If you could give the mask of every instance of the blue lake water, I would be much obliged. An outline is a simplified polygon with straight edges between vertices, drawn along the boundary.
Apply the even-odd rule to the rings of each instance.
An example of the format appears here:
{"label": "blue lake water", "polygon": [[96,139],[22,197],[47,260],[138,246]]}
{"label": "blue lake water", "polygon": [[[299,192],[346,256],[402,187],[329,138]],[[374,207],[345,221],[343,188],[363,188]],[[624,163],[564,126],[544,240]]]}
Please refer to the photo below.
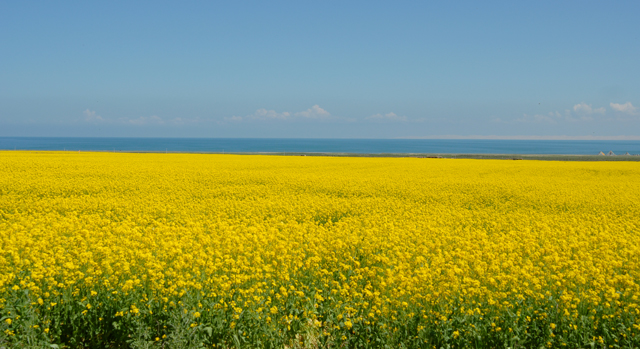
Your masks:
{"label": "blue lake water", "polygon": [[420,153],[443,154],[559,154],[594,155],[602,151],[606,153],[612,151],[616,154],[640,154],[640,141],[531,140],[490,140],[374,139],[286,139],[224,138],[62,138],[34,137],[0,137],[0,149],[9,150],[52,150],[113,151],[190,152],[240,153],[245,152],[296,152],[363,153]]}

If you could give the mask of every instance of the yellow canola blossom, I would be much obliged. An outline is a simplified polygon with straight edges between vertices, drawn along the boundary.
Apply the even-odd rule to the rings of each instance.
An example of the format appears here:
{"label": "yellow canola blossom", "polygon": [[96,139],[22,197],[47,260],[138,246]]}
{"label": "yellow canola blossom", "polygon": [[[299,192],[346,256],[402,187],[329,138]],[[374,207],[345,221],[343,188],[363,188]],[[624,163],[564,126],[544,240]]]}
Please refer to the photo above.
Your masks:
{"label": "yellow canola blossom", "polygon": [[178,333],[191,333],[206,345],[265,347],[290,345],[311,332],[315,345],[349,342],[349,348],[403,343],[406,347],[525,346],[587,346],[590,342],[637,346],[640,324],[640,164],[633,162],[561,162],[393,158],[293,157],[189,154],[128,154],[0,151],[0,315],[0,343],[15,344],[27,337],[46,342],[93,346],[103,340],[135,346],[135,338],[178,346]]}

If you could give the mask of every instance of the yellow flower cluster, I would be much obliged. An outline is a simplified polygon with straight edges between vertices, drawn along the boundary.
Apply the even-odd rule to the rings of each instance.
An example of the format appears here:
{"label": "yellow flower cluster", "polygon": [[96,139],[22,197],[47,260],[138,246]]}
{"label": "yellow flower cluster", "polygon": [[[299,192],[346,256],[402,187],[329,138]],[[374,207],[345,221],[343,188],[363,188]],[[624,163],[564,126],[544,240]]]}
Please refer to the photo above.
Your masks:
{"label": "yellow flower cluster", "polygon": [[53,343],[97,343],[105,338],[148,338],[149,342],[178,341],[176,333],[199,333],[200,342],[226,346],[244,342],[267,347],[275,341],[299,341],[301,333],[313,333],[316,343],[348,342],[360,347],[402,343],[409,347],[456,346],[496,347],[505,344],[530,346],[585,346],[592,342],[637,346],[640,327],[640,164],[631,162],[558,162],[393,158],[288,157],[187,154],[130,154],[35,152],[0,152],[0,284],[1,340],[9,343],[22,334]]}

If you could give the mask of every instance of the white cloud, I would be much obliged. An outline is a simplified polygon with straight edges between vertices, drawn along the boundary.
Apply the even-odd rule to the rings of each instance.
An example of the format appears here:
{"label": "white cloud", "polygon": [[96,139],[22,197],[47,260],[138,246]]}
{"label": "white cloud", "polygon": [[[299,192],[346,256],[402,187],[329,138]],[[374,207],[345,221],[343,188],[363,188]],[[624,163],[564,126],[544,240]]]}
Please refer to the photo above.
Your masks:
{"label": "white cloud", "polygon": [[224,121],[235,122],[240,122],[246,120],[287,120],[291,118],[291,113],[287,112],[278,113],[274,110],[269,110],[262,108],[257,110],[252,114],[242,117],[243,116],[238,116],[224,117]]}
{"label": "white cloud", "polygon": [[147,116],[149,117],[144,116],[134,119],[123,118],[119,119],[119,121],[127,124],[138,125],[146,125],[153,124],[157,125],[166,123],[164,121],[164,120],[156,115],[152,115],[154,116]]}
{"label": "white cloud", "polygon": [[574,105],[573,109],[575,113],[588,114],[595,114],[593,113],[601,114],[605,114],[606,111],[604,107],[594,109],[591,105],[587,105],[586,103],[582,102],[582,103]]}
{"label": "white cloud", "polygon": [[279,113],[274,110],[268,110],[263,108],[262,109],[258,109],[255,113],[247,117],[254,119],[261,120],[286,120],[290,118],[292,113],[286,112]]}
{"label": "white cloud", "polygon": [[112,125],[122,124],[135,125],[153,125],[174,124],[178,125],[180,124],[184,124],[192,120],[189,119],[175,118],[169,121],[166,121],[156,115],[148,116],[142,116],[138,118],[133,119],[124,117],[116,119],[104,118],[96,113],[96,112],[89,109],[86,109],[83,113],[85,117],[84,120],[87,122],[111,124]]}
{"label": "white cloud", "polygon": [[621,112],[633,115],[636,111],[636,107],[633,106],[631,102],[626,102],[625,104],[611,103],[610,104],[611,108],[619,112]]}
{"label": "white cloud", "polygon": [[178,117],[170,120],[166,121],[167,124],[180,125],[199,124],[209,122],[211,121],[207,119],[195,118],[184,118]]}
{"label": "white cloud", "polygon": [[308,119],[309,120],[322,120],[331,118],[336,119],[330,113],[318,105],[315,105],[304,111],[293,113],[285,111],[286,112],[278,112],[274,110],[268,110],[264,108],[258,109],[252,114],[243,117],[241,116],[236,116],[226,117],[222,120],[226,122],[236,122],[256,120],[263,121],[268,121],[275,120],[279,121]]}
{"label": "white cloud", "polygon": [[100,116],[96,114],[96,111],[92,111],[88,109],[86,109],[83,113],[85,116],[85,121],[90,122],[102,122],[106,120]]}
{"label": "white cloud", "polygon": [[519,118],[509,120],[495,117],[490,118],[492,122],[505,123],[539,123],[556,124],[564,122],[569,122],[573,123],[578,122],[587,122],[603,118],[602,116],[606,113],[606,109],[604,107],[596,108],[589,104],[582,102],[573,106],[572,109],[567,109],[563,111],[552,111],[545,114],[536,114],[532,115],[526,114]]}
{"label": "white cloud", "polygon": [[553,124],[557,123],[557,119],[554,119],[555,114],[553,113],[549,113],[549,115],[536,114],[534,115],[522,114],[524,115],[520,118],[516,119],[516,122],[529,123],[548,123]]}
{"label": "white cloud", "polygon": [[[578,113],[573,113],[569,110],[565,110],[564,116],[563,117],[561,113],[555,111],[555,115],[560,119],[564,119],[564,121],[571,122],[586,121],[590,121],[594,120],[594,117],[589,114],[583,113],[582,114]],[[600,108],[598,109],[602,109],[604,108]]]}
{"label": "white cloud", "polygon": [[403,122],[408,120],[409,119],[405,116],[399,116],[393,112],[389,112],[389,113],[382,115],[384,114],[375,114],[365,118],[365,120],[376,121],[390,121]]}
{"label": "white cloud", "polygon": [[309,119],[320,119],[327,118],[331,116],[331,114],[316,104],[310,108],[305,111],[303,111],[295,113],[295,116],[298,116]]}
{"label": "white cloud", "polygon": [[243,120],[243,117],[237,116],[234,116],[230,117],[224,117],[224,121],[235,122],[239,122]]}

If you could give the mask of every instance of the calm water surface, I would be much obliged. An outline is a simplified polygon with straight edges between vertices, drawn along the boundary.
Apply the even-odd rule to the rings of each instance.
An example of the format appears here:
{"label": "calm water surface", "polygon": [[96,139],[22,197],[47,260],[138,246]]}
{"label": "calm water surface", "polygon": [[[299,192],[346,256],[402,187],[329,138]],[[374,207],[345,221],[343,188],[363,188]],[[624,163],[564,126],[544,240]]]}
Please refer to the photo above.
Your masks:
{"label": "calm water surface", "polygon": [[447,154],[559,154],[594,155],[602,151],[606,153],[612,151],[616,154],[640,154],[640,141],[568,141],[546,140],[444,140],[366,139],[252,139],[230,138],[56,138],[34,137],[0,137],[0,149],[9,150],[62,150],[105,151],[194,152],[222,152],[229,153],[252,152],[322,152],[345,153],[424,153]]}

